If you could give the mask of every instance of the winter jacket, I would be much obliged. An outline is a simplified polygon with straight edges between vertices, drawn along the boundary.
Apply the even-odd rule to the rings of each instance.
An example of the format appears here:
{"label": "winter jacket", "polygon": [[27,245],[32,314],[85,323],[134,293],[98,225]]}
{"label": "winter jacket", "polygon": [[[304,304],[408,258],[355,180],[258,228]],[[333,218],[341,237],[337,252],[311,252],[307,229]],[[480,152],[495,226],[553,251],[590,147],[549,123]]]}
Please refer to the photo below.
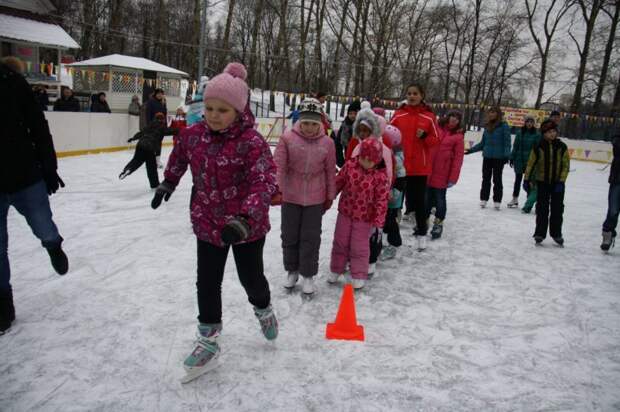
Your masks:
{"label": "winter jacket", "polygon": [[346,116],[343,122],[342,122],[337,134],[337,137],[343,147],[345,148],[349,145],[349,141],[350,141],[353,135],[353,122]]}
{"label": "winter jacket", "polygon": [[57,159],[47,121],[35,96],[25,78],[4,65],[0,64],[0,95],[5,97],[0,100],[0,193],[13,193],[21,190],[39,181],[47,174],[55,174],[57,167]]}
{"label": "winter jacket", "polygon": [[91,112],[111,113],[111,111],[107,102],[107,101],[102,102],[97,98],[96,100],[92,101],[91,106]]}
{"label": "winter jacket", "polygon": [[616,135],[613,141],[613,155],[614,157],[611,166],[610,170],[609,183],[612,184],[620,184],[620,135]]}
{"label": "winter jacket", "polygon": [[549,184],[566,181],[570,165],[570,157],[565,143],[557,138],[551,142],[541,138],[539,143],[534,146],[530,155],[524,176],[524,180],[541,182]]}
{"label": "winter jacket", "polygon": [[540,141],[541,137],[540,133],[534,128],[528,130],[523,127],[517,133],[514,142],[510,159],[515,163],[513,165],[515,173],[522,174],[524,173],[532,148]]}
{"label": "winter jacket", "polygon": [[150,97],[145,105],[146,105],[146,116],[145,121],[147,125],[151,123],[158,112],[160,112],[167,116],[167,109],[166,105],[162,101],[158,100],[154,97]]}
{"label": "winter jacket", "polygon": [[160,122],[155,120],[142,130],[135,134],[128,142],[138,140],[137,147],[148,152],[158,153],[161,149],[163,139],[165,136],[177,134],[179,129],[175,128],[167,128],[164,122]]}
{"label": "winter jacket", "polygon": [[140,103],[137,103],[132,101],[129,105],[128,108],[128,113],[131,115],[140,116],[141,112],[141,107]]}
{"label": "winter jacket", "polygon": [[[439,143],[438,127],[436,117],[430,108],[424,104],[415,106],[405,105],[395,111],[391,124],[398,128],[402,135],[402,145],[405,162],[405,168],[408,176],[429,176],[432,171],[432,164],[429,149]],[[425,134],[422,138],[417,137],[417,129],[423,130]]]}
{"label": "winter jacket", "polygon": [[245,216],[250,227],[249,236],[242,242],[252,242],[265,236],[270,229],[268,212],[272,196],[276,191],[276,167],[269,146],[265,140],[254,128],[254,117],[248,107],[227,130],[217,132],[210,130],[206,122],[199,122],[183,130],[180,134],[178,142],[172,150],[164,175],[167,181],[176,186],[189,165],[193,179],[193,185],[190,203],[190,211],[193,228],[197,238],[222,247],[221,232],[224,226],[235,216]]}
{"label": "winter jacket", "polygon": [[310,137],[303,136],[300,130],[300,126],[297,122],[293,127],[285,132],[280,139],[274,153],[274,159],[277,166],[277,182],[281,192],[283,201],[303,206],[308,206],[322,204],[328,200],[333,200],[336,196],[335,178],[336,168],[335,146],[333,141],[321,130],[317,135]]}
{"label": "winter jacket", "polygon": [[73,95],[68,98],[66,98],[63,96],[54,102],[53,110],[61,112],[80,112],[80,107],[79,102]]}
{"label": "winter jacket", "polygon": [[439,189],[443,189],[447,187],[449,183],[457,184],[463,162],[464,152],[464,134],[460,131],[455,131],[441,127],[439,130],[441,138],[440,144],[432,149],[433,163],[433,169],[428,181],[428,186]]}
{"label": "winter jacket", "polygon": [[511,137],[510,128],[507,123],[502,121],[491,131],[485,129],[483,133],[482,140],[477,144],[470,148],[468,152],[473,153],[482,150],[484,158],[509,160],[511,153]]}
{"label": "winter jacket", "polygon": [[384,225],[389,192],[387,175],[384,169],[379,169],[375,168],[366,170],[359,163],[356,158],[346,162],[336,177],[336,188],[337,192],[342,191],[339,202],[338,211],[349,217],[353,220],[371,223],[373,227],[381,228]]}
{"label": "winter jacket", "polygon": [[173,143],[176,144],[180,131],[181,131],[187,127],[187,122],[185,117],[181,116],[177,116],[171,121],[170,126],[171,129],[176,129],[176,131],[173,135]]}
{"label": "winter jacket", "polygon": [[[404,157],[402,149],[398,148],[393,150],[394,158],[395,181],[406,177],[406,171],[404,167]],[[392,187],[391,192],[391,197],[388,204],[388,208],[394,208],[398,209],[402,208],[403,203],[404,199],[404,195],[403,191],[399,190],[395,187]],[[396,183],[393,185],[396,186]]]}

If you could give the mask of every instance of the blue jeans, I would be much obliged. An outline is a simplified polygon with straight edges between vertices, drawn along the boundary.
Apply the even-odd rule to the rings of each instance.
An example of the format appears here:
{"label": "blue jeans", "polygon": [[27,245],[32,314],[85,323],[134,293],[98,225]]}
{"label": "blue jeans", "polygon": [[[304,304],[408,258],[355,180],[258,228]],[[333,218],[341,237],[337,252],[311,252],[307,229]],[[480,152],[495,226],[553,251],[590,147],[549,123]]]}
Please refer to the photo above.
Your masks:
{"label": "blue jeans", "polygon": [[427,212],[426,217],[429,218],[432,207],[436,208],[435,214],[435,218],[440,220],[444,220],[446,216],[447,210],[446,194],[447,188],[441,189],[429,187],[427,189]]}
{"label": "blue jeans", "polygon": [[50,207],[46,186],[43,180],[40,181],[20,191],[11,194],[5,193],[0,193],[0,289],[5,290],[10,289],[10,270],[8,258],[8,242],[7,219],[9,207],[13,206],[19,213],[25,217],[28,224],[37,238],[41,240],[43,248],[51,248],[60,245],[63,239],[59,234],[58,230],[52,219],[52,213]]}
{"label": "blue jeans", "polygon": [[608,199],[608,210],[606,219],[603,225],[603,231],[612,232],[615,237],[616,233],[615,229],[617,227],[620,210],[620,183],[615,184],[610,184]]}

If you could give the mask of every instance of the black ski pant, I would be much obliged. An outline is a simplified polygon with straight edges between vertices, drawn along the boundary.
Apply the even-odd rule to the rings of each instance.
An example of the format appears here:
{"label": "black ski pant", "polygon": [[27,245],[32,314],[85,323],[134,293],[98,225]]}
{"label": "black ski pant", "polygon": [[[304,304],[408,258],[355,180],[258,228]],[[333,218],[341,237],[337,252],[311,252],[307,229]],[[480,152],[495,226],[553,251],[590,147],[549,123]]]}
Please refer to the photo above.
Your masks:
{"label": "black ski pant", "polygon": [[490,196],[491,184],[491,179],[493,182],[493,202],[502,202],[503,193],[502,174],[505,163],[505,159],[499,159],[483,158],[482,173],[482,182],[480,194],[480,201],[488,201]]}
{"label": "black ski pant", "polygon": [[[199,315],[198,319],[200,323],[221,323],[222,317],[222,306],[221,289],[227,257],[230,246],[220,247],[198,239],[197,244],[197,291]],[[265,237],[252,242],[232,245],[233,253],[240,281],[246,292],[250,303],[261,310],[270,305],[270,292],[268,282],[264,275],[263,264],[263,250]]]}
{"label": "black ski pant", "polygon": [[146,169],[147,175],[149,182],[151,188],[157,188],[159,185],[159,180],[155,155],[155,153],[150,151],[145,150],[137,146],[134,153],[134,156],[128,163],[122,171],[129,171],[129,174],[133,173],[137,169],[142,166],[143,163],[146,163]]}
{"label": "black ski pant", "polygon": [[513,190],[513,197],[518,199],[520,192],[523,176],[523,173],[519,173],[515,172],[515,180]]}
{"label": "black ski pant", "polygon": [[427,176],[407,176],[405,195],[406,201],[406,210],[405,214],[415,213],[416,223],[416,235],[421,236],[426,235],[428,228],[426,214],[426,200],[427,180]]}
{"label": "black ski pant", "polygon": [[387,236],[387,240],[389,244],[396,247],[400,247],[402,244],[402,239],[400,233],[399,225],[397,219],[399,209],[395,208],[388,208],[387,212],[384,226],[383,231]]}
{"label": "black ski pant", "polygon": [[304,277],[310,277],[315,276],[318,272],[319,253],[321,241],[321,229],[323,210],[323,204],[318,205],[304,206],[285,202],[281,206],[281,235],[283,254],[283,261],[286,272],[298,272]]}
{"label": "black ski pant", "polygon": [[538,181],[537,187],[536,226],[534,236],[540,236],[545,239],[549,228],[549,233],[552,238],[558,238],[562,237],[562,229],[564,205],[563,203],[564,195],[564,190],[556,191],[556,183],[545,183]]}

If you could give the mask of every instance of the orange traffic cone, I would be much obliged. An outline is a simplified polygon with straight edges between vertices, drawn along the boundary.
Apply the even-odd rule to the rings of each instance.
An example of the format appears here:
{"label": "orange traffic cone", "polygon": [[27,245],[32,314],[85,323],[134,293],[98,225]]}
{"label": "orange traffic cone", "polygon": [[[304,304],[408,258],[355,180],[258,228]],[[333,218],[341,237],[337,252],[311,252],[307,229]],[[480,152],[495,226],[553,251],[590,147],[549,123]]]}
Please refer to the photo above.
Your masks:
{"label": "orange traffic cone", "polygon": [[357,340],[364,341],[364,330],[363,326],[357,324],[354,298],[353,289],[351,284],[346,284],[343,291],[339,308],[335,322],[327,324],[326,333],[326,339],[352,340]]}

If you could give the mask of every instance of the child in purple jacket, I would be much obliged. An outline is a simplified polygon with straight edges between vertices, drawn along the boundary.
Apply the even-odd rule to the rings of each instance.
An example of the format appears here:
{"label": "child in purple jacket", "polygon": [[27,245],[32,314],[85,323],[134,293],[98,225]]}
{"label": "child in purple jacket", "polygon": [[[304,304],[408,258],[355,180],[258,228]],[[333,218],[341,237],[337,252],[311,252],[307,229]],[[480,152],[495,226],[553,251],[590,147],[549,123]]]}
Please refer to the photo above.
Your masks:
{"label": "child in purple jacket", "polygon": [[322,127],[322,115],[321,104],[317,99],[307,98],[299,105],[299,121],[281,137],[275,150],[274,157],[277,167],[277,181],[282,194],[282,205],[281,232],[284,266],[288,274],[285,288],[293,289],[298,280],[299,274],[303,276],[302,290],[304,294],[311,295],[315,290],[313,280],[318,271],[319,252],[321,240],[321,231],[322,215],[329,209],[336,194],[335,182],[336,166],[335,144],[325,133]]}
{"label": "child in purple jacket", "polygon": [[276,192],[276,168],[268,145],[265,140],[254,128],[254,117],[248,107],[249,90],[245,81],[246,73],[245,67],[238,63],[230,63],[223,72],[210,80],[204,92],[205,120],[188,127],[181,132],[171,154],[164,175],[166,180],[158,187],[151,206],[156,209],[163,200],[168,200],[188,167],[192,172],[193,184],[190,206],[192,226],[197,237],[197,288],[199,321],[196,347],[183,363],[188,375],[181,382],[187,382],[213,368],[220,351],[217,340],[222,328],[221,288],[228,252],[231,246],[240,280],[254,309],[264,335],[269,340],[276,339],[278,332],[278,325],[270,301],[270,290],[263,271],[263,249],[266,234],[270,229],[268,213],[272,195]]}

